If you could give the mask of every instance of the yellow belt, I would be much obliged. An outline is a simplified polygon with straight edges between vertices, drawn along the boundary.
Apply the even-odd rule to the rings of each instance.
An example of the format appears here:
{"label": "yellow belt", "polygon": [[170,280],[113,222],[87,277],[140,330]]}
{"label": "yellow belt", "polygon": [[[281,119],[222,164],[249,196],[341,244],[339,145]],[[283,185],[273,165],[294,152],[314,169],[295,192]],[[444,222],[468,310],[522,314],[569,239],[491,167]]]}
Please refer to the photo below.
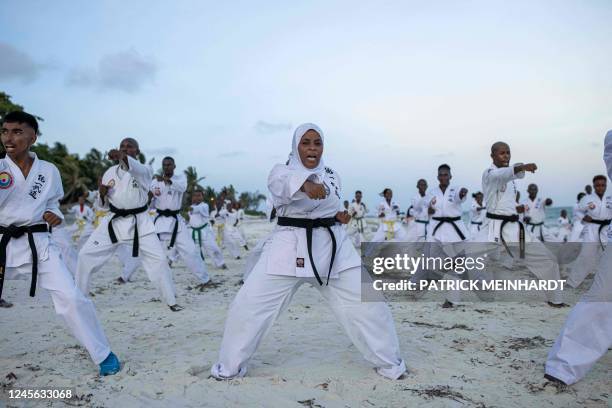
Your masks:
{"label": "yellow belt", "polygon": [[95,211],[94,227],[95,226],[96,228],[99,224],[100,220],[108,214],[108,211],[102,210],[97,210],[99,211]]}
{"label": "yellow belt", "polygon": [[393,240],[395,237],[394,229],[394,225],[396,221],[389,221],[383,220],[382,222],[387,225],[386,238],[386,240]]}
{"label": "yellow belt", "polygon": [[82,219],[78,219],[76,220],[77,228],[77,232],[76,230],[72,237],[75,242],[78,240],[83,231],[86,224],[86,221]]}
{"label": "yellow belt", "polygon": [[225,225],[223,224],[216,223],[215,226],[217,230],[216,239],[217,244],[220,248],[221,247],[223,240],[223,233]]}

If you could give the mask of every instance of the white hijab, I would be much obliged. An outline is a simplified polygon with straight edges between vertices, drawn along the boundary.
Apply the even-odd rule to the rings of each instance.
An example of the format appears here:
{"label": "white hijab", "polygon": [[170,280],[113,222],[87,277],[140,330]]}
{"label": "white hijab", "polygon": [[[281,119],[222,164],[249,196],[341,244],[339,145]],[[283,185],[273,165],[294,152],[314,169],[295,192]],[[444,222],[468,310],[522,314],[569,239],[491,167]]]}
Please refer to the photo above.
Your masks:
{"label": "white hijab", "polygon": [[312,175],[323,176],[325,167],[323,159],[321,158],[317,167],[312,169],[305,167],[300,158],[298,150],[298,145],[300,142],[302,137],[310,130],[316,131],[320,136],[323,143],[324,141],[324,136],[322,130],[316,125],[312,123],[304,123],[296,128],[294,132],[292,146],[292,153],[290,154],[288,167],[293,170],[297,170],[305,172]]}

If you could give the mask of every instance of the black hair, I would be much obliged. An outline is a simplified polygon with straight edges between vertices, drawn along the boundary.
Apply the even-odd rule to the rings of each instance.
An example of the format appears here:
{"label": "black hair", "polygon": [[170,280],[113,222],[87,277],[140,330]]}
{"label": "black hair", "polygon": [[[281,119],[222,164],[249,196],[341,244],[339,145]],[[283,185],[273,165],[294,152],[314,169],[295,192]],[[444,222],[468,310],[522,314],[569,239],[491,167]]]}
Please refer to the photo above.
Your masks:
{"label": "black hair", "polygon": [[362,191],[361,190],[357,190],[356,192],[355,190],[355,194],[360,193],[358,194],[362,194]]}
{"label": "black hair", "polygon": [[391,189],[390,188],[386,188],[382,191],[381,196],[383,196],[384,197],[387,192],[387,191],[391,191]]}
{"label": "black hair", "polygon": [[12,111],[4,116],[2,119],[2,123],[18,123],[20,124],[25,123],[29,126],[34,130],[36,135],[40,134],[39,133],[39,126],[36,117],[26,112],[22,111]]}
{"label": "black hair", "polygon": [[476,198],[476,196],[481,195],[483,195],[483,193],[479,191],[476,192],[471,195],[473,196],[471,197]]}
{"label": "black hair", "polygon": [[577,197],[577,201],[580,201],[585,195],[586,197],[586,193],[585,192],[581,192],[579,193],[578,193]]}
{"label": "black hair", "polygon": [[598,180],[603,180],[607,182],[607,177],[603,175],[596,175],[593,179],[593,183],[594,183]]}
{"label": "black hair", "polygon": [[441,170],[445,169],[449,171],[450,173],[451,167],[447,164],[441,164],[438,168],[438,173]]}
{"label": "black hair", "polygon": [[162,162],[166,160],[171,160],[173,163],[174,165],[175,161],[174,158],[169,156],[167,156],[163,158],[162,161]]}

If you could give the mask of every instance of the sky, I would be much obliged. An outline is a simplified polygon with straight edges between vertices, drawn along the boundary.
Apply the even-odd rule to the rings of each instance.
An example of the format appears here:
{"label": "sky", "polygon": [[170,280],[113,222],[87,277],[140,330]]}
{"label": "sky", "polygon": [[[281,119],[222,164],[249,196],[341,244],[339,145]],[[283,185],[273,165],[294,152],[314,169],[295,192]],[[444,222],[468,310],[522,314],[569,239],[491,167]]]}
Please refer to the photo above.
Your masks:
{"label": "sky", "polygon": [[522,191],[530,181],[539,184],[542,195],[553,198],[557,205],[570,205],[594,174],[605,173],[602,157],[604,135],[612,126],[612,1],[228,1],[27,1],[0,1],[0,88],[28,111],[43,117],[41,142],[64,142],[72,152],[83,154],[93,147],[105,151],[117,146],[122,137],[135,137],[157,169],[166,154],[175,157],[178,170],[193,165],[213,188],[233,184],[238,191],[266,191],[267,174],[274,164],[284,161],[290,151],[293,129],[302,122],[315,122],[325,131],[324,161],[340,174],[346,199],[360,188],[370,208],[380,201],[379,192],[390,186],[402,208],[407,208],[418,178],[426,178],[434,186],[438,164],[448,163],[452,168],[454,184],[479,191],[482,172],[490,165],[489,146],[500,139],[510,144],[514,162],[535,162],[541,170],[525,179]]}

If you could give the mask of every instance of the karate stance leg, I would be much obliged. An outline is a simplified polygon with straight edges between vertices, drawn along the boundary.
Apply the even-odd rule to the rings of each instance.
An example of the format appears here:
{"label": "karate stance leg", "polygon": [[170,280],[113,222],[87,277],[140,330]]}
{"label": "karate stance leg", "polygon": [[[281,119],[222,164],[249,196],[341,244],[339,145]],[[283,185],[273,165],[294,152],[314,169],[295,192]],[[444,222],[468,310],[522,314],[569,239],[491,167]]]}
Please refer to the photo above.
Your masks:
{"label": "karate stance leg", "polygon": [[572,266],[571,271],[566,282],[572,287],[577,289],[587,276],[596,271],[598,265],[604,251],[601,248],[600,244],[595,242],[584,242],[582,246],[579,254]]}
{"label": "karate stance leg", "polygon": [[52,234],[51,233],[52,240],[55,245],[59,250],[62,258],[66,266],[73,276],[76,274],[77,268],[78,253],[74,248],[70,234],[66,227],[61,227],[57,228],[54,228]]}
{"label": "karate stance leg", "polygon": [[212,233],[203,234],[202,239],[203,237],[203,249],[206,256],[211,258],[217,268],[221,267],[225,264],[223,254],[218,246]]}
{"label": "karate stance leg", "polygon": [[184,229],[178,233],[174,248],[177,252],[179,257],[184,261],[187,267],[198,279],[203,284],[208,283],[210,279],[208,272],[207,266],[201,258],[199,251],[192,239],[188,234],[187,229]]}
{"label": "karate stance leg", "polygon": [[361,302],[361,272],[359,266],[340,273],[338,279],[330,279],[328,286],[315,285],[329,303],[334,314],[357,349],[361,352],[365,359],[374,365],[380,375],[393,379],[398,379],[406,370],[406,366],[400,355],[399,343],[396,332],[394,321],[388,306],[385,302]]}
{"label": "karate stance leg", "polygon": [[224,242],[227,246],[228,249],[230,253],[233,258],[238,258],[240,255],[240,248],[238,244],[227,227],[224,230]]}
{"label": "karate stance leg", "polygon": [[171,306],[176,304],[175,290],[170,269],[168,265],[166,255],[163,247],[156,234],[149,234],[139,238],[140,243],[139,252],[143,268],[147,274],[151,282],[153,282],[161,293],[163,298],[168,305]]}
{"label": "karate stance leg", "polygon": [[288,306],[295,292],[304,281],[298,278],[290,276],[270,275],[265,272],[267,262],[259,262],[253,271],[251,276],[241,288],[230,306],[227,316],[225,328],[218,361],[211,369],[212,376],[227,378],[245,375],[249,361],[281,312]]}
{"label": "karate stance leg", "polygon": [[546,365],[546,373],[568,384],[573,384],[582,379],[595,364],[612,346],[612,251],[604,251],[596,276],[590,289],[570,312],[564,326],[549,353]]}
{"label": "karate stance leg", "polygon": [[[541,280],[561,280],[559,266],[553,254],[548,250],[544,244],[537,240],[525,243],[525,264],[531,273]],[[562,295],[560,290],[546,291],[547,300],[554,304],[562,304]],[[517,250],[512,252],[516,259],[519,255],[518,244],[512,246]]]}
{"label": "karate stance leg", "polygon": [[[87,349],[94,363],[99,364],[106,359],[111,350],[108,342],[97,316],[93,303],[82,294],[77,287],[72,276],[61,259],[57,248],[49,246],[49,259],[39,262],[38,268],[38,286],[49,291],[57,314],[62,317],[72,335]],[[31,274],[32,264],[28,264],[15,268],[7,268],[7,275],[19,273]]]}
{"label": "karate stance leg", "polygon": [[86,295],[90,293],[90,282],[91,274],[97,272],[111,257],[117,248],[116,244],[111,243],[108,233],[105,228],[98,227],[92,234],[79,253],[77,265],[77,272],[75,277],[76,283],[81,292]]}

